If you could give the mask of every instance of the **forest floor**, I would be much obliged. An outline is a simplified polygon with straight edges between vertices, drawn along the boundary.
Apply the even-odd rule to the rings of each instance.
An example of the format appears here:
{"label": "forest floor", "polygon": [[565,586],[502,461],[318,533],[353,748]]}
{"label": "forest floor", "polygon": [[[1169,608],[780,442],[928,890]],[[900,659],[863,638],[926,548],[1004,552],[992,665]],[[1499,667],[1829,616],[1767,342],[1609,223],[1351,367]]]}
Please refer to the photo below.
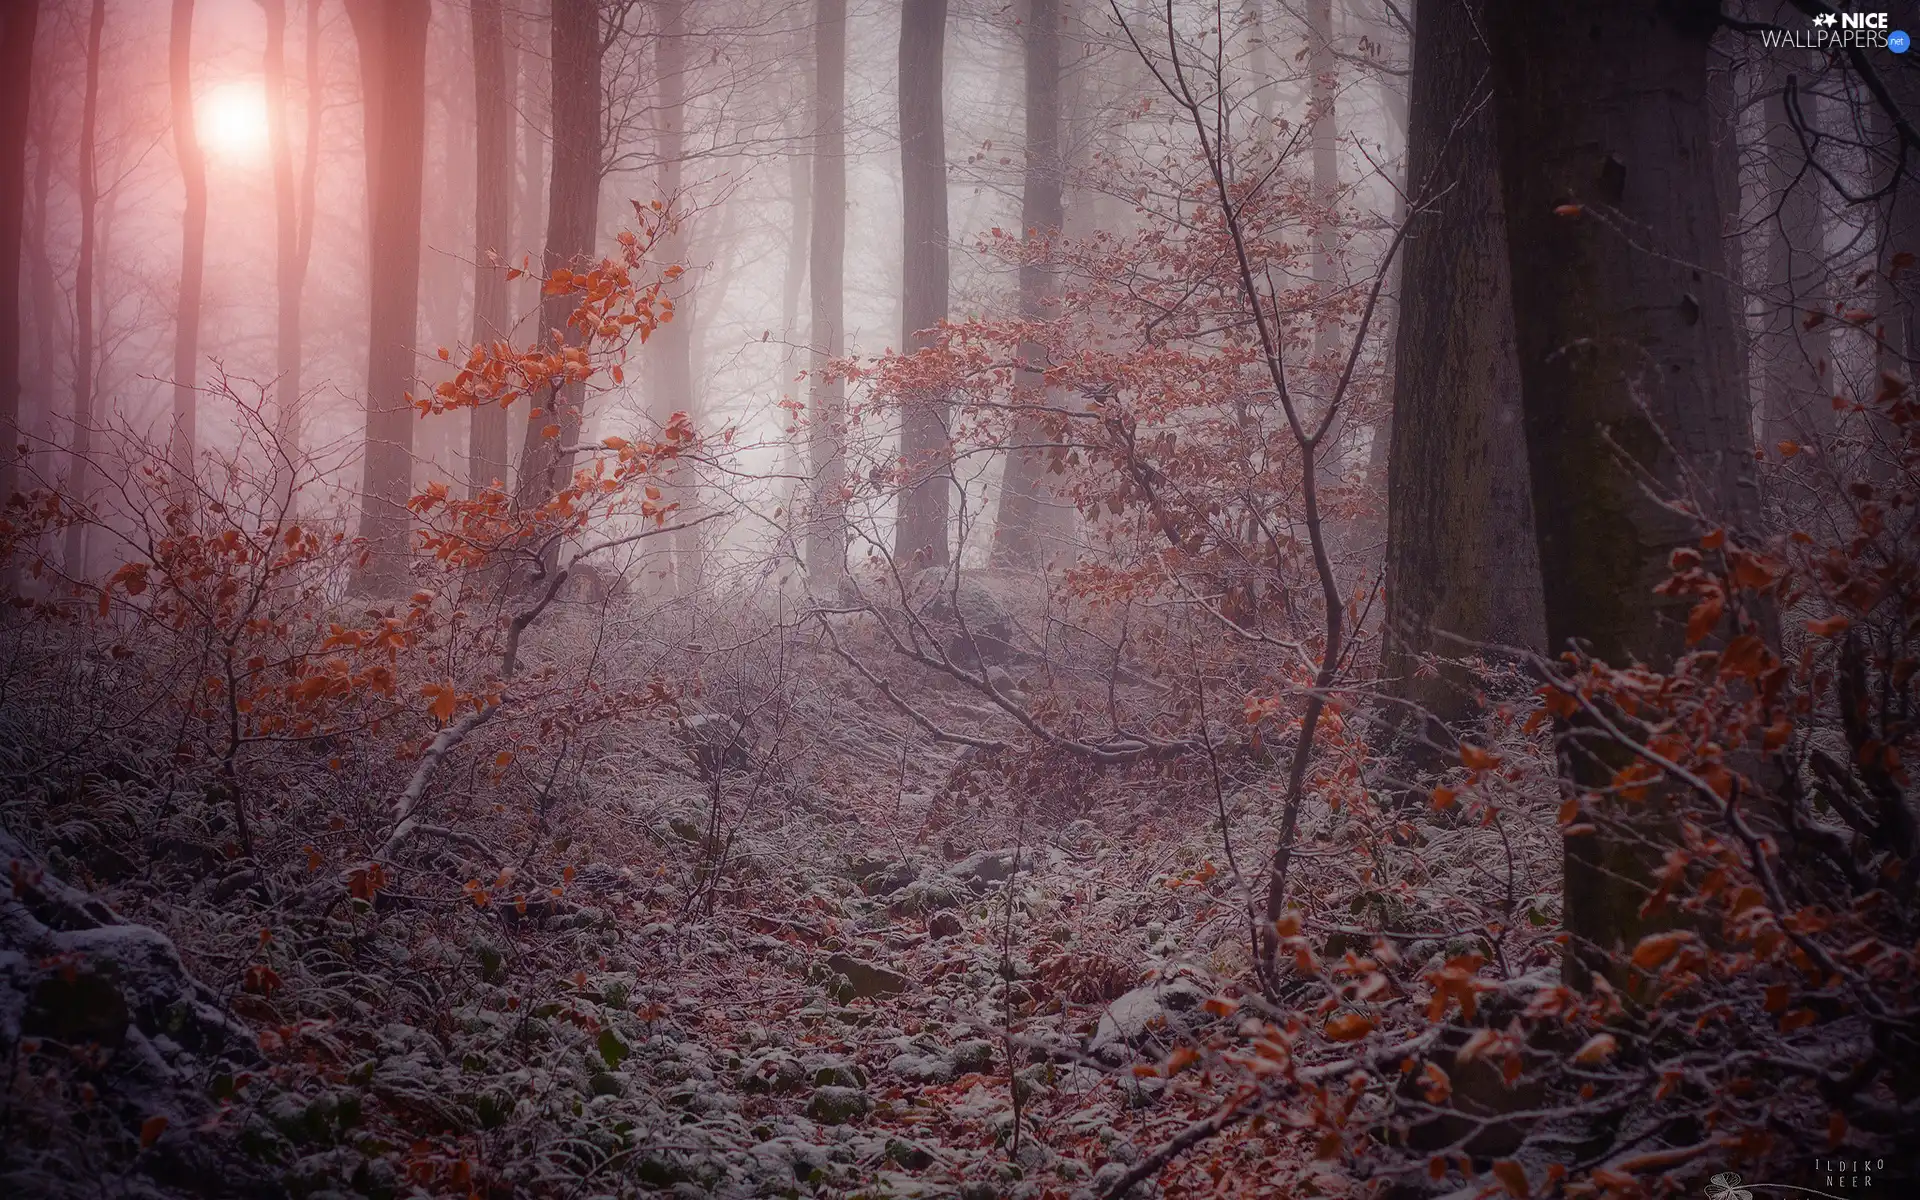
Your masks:
{"label": "forest floor", "polygon": [[[805,712],[712,771],[659,713],[601,725],[521,812],[476,791],[404,870],[349,885],[317,912],[302,910],[360,805],[379,808],[383,766],[334,760],[324,804],[306,766],[285,792],[258,800],[251,856],[239,852],[219,793],[163,787],[165,754],[104,727],[85,704],[6,706],[4,820],[15,864],[0,1014],[15,1034],[0,1161],[14,1188],[45,1195],[551,1195],[1080,1197],[1103,1194],[1135,1163],[1243,1087],[1260,1026],[1236,1011],[1250,991],[1251,890],[1233,868],[1258,871],[1270,851],[1280,767],[1248,756],[1091,770],[1052,759],[958,748],[922,738],[829,655],[814,649],[789,666],[838,706],[832,719]],[[1311,795],[1294,880],[1309,942],[1328,961],[1373,945],[1401,958],[1400,979],[1486,943],[1488,906],[1510,915],[1498,936],[1511,978],[1549,969],[1558,880],[1552,789],[1522,779],[1501,823],[1415,806],[1391,815]],[[1214,1138],[1135,1194],[1337,1196],[1354,1185],[1347,1149],[1282,1113]],[[125,922],[159,931],[137,965],[100,966],[67,946]],[[117,986],[126,1004],[98,1019],[58,1017],[97,975]],[[934,688],[929,705],[965,706]]]}

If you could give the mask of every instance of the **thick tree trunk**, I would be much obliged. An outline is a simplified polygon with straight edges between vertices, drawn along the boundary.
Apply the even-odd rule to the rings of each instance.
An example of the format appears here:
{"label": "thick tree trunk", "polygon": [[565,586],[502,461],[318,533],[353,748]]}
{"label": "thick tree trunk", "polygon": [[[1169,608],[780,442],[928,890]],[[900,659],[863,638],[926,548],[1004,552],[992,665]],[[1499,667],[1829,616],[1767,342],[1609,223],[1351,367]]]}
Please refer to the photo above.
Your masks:
{"label": "thick tree trunk", "polygon": [[805,559],[813,584],[832,592],[845,572],[844,462],[841,443],[844,420],[844,382],[827,378],[827,363],[844,354],[844,266],[846,235],[846,76],[847,54],[846,0],[816,0],[811,219],[809,246],[810,315],[809,336],[809,468],[813,478]]}
{"label": "thick tree trunk", "polygon": [[[544,263],[547,272],[589,260],[595,247],[602,151],[600,18],[597,0],[553,0],[551,24],[552,103],[551,116],[553,151],[548,200]],[[535,398],[529,413],[515,496],[521,508],[536,508],[572,478],[573,455],[560,450],[575,443],[581,426],[584,386],[577,382]],[[579,334],[567,324],[576,300],[567,294],[546,297],[540,310],[543,340],[557,331],[571,344],[578,344]]]}
{"label": "thick tree trunk", "polygon": [[425,68],[430,9],[429,0],[347,0],[360,50],[370,179],[370,278],[371,304],[360,530],[370,556],[359,581],[360,590],[378,593],[396,590],[404,581],[415,415],[407,397],[414,380],[419,294],[425,122]]}
{"label": "thick tree trunk", "polygon": [[[94,265],[98,195],[96,156],[102,43],[105,23],[105,0],[92,0],[88,27],[83,108],[78,153],[79,239],[74,296],[75,327],[72,426],[66,493],[70,503],[85,509],[91,497],[90,473],[93,417],[94,349]],[[69,577],[84,578],[87,573],[88,526],[77,520],[65,530],[62,566]]]}
{"label": "thick tree trunk", "polygon": [[169,48],[169,75],[172,123],[177,159],[186,194],[182,218],[182,255],[178,292],[173,367],[173,408],[169,455],[177,471],[190,471],[197,440],[197,366],[203,290],[208,198],[205,162],[197,134],[191,72],[194,0],[173,0]]}
{"label": "thick tree trunk", "polygon": [[[276,215],[276,396],[273,433],[287,464],[275,464],[275,470],[290,470],[298,458],[298,413],[301,384],[301,312],[305,270],[301,254],[300,203],[291,145],[286,64],[286,0],[263,0],[267,29],[263,66],[266,82],[270,148]],[[310,92],[307,106],[318,108]]]}
{"label": "thick tree trunk", "polygon": [[1416,18],[1407,163],[1410,185],[1433,199],[1414,216],[1403,252],[1390,445],[1383,670],[1394,696],[1446,724],[1469,718],[1476,710],[1476,684],[1469,671],[1423,674],[1417,668],[1424,653],[1455,657],[1475,653],[1472,643],[1496,643],[1534,652],[1545,649],[1540,581],[1521,421],[1521,380],[1516,348],[1494,121],[1484,93],[1489,54],[1480,34],[1488,19],[1486,0],[1440,0],[1420,5]]}
{"label": "thick tree trunk", "polygon": [[[1710,146],[1706,51],[1719,16],[1712,0],[1621,0],[1603,11],[1571,0],[1499,0],[1488,7],[1524,412],[1550,650],[1578,641],[1608,663],[1668,666],[1685,646],[1686,600],[1654,596],[1674,549],[1695,544],[1704,530],[1649,495],[1647,484],[1679,494],[1691,478],[1723,507],[1708,519],[1752,528],[1757,513],[1747,400],[1737,385],[1735,311],[1727,286]],[[1641,845],[1596,834],[1568,838],[1565,849],[1565,925],[1573,940],[1572,977],[1579,979],[1595,960],[1586,950],[1630,947],[1662,920],[1639,911],[1658,858]],[[1584,790],[1610,782],[1610,764],[1570,743],[1563,761],[1574,785]]]}
{"label": "thick tree trunk", "polygon": [[[943,66],[947,0],[902,0],[899,57],[899,98],[904,220],[902,311],[904,345],[909,352],[928,344],[922,333],[946,318],[949,293],[949,233],[944,133]],[[894,555],[903,566],[916,561],[944,566],[950,558],[951,478],[948,397],[934,392],[904,397],[900,456],[904,479],[896,525]]]}
{"label": "thick tree trunk", "polygon": [[[511,203],[516,126],[508,89],[508,59],[501,0],[474,0],[471,7],[476,111],[475,166],[475,268],[472,340],[476,345],[505,337],[509,328],[508,282],[503,268],[495,263],[510,255]],[[504,488],[507,475],[507,411],[491,403],[472,411],[467,464],[470,489],[476,492],[496,483]]]}
{"label": "thick tree trunk", "polygon": [[21,422],[23,315],[21,300],[22,255],[27,184],[26,156],[31,96],[31,69],[40,0],[20,0],[0,18],[0,118],[0,505],[17,491]]}
{"label": "thick tree trunk", "polygon": [[[668,205],[672,220],[658,250],[664,263],[688,266],[691,256],[690,236],[692,205],[684,190],[687,49],[686,0],[657,0],[659,27],[656,50],[660,121],[657,152],[660,164],[660,200]],[[653,419],[663,427],[677,411],[698,419],[692,364],[696,273],[689,271],[668,292],[675,302],[674,318],[656,332],[648,350],[648,403]],[[699,530],[693,529],[673,536],[673,570],[675,590],[685,596],[699,591],[703,569]],[[680,520],[693,516],[698,507],[697,481],[678,463],[670,473],[669,499],[680,504]]]}
{"label": "thick tree trunk", "polygon": [[[1796,73],[1792,64],[1775,62],[1764,105],[1767,189],[1766,317],[1759,435],[1764,443],[1819,435],[1832,428],[1831,338],[1828,325],[1827,268],[1823,245],[1823,214],[1819,176],[1807,160],[1803,138],[1811,142],[1813,122],[1815,99],[1805,85],[1806,72]],[[1812,312],[1824,318],[1810,329],[1804,324]]]}
{"label": "thick tree trunk", "polygon": [[[1047,242],[1059,234],[1064,218],[1064,165],[1061,142],[1061,0],[1030,0],[1025,29],[1025,158],[1021,220],[1024,237],[1030,244]],[[1045,420],[1025,413],[1014,420],[1000,492],[992,558],[999,565],[1031,569],[1041,564],[1041,510],[1051,453]],[[1042,317],[1055,288],[1053,272],[1042,263],[1023,260],[1018,276],[1020,316],[1036,320]],[[1046,404],[1049,398],[1044,384],[1045,348],[1037,344],[1022,345],[1015,388],[1025,403]]]}

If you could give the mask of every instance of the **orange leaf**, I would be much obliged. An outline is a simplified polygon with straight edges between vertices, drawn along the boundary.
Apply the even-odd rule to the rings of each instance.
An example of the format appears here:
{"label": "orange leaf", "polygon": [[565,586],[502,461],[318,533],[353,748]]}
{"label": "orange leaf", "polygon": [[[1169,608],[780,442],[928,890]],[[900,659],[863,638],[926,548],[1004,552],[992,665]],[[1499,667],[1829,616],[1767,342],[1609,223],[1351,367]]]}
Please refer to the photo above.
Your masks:
{"label": "orange leaf", "polygon": [[1613,1035],[1606,1033],[1598,1033],[1586,1041],[1574,1055],[1574,1061],[1582,1064],[1591,1065],[1603,1062],[1612,1056],[1618,1049],[1617,1039]]}
{"label": "orange leaf", "polygon": [[555,424],[547,424],[542,427],[541,436],[546,439],[553,439],[558,437],[561,431],[559,425]]}
{"label": "orange leaf", "polygon": [[1821,620],[1811,620],[1806,622],[1806,630],[1818,636],[1832,636],[1845,631],[1850,625],[1850,620],[1846,615],[1837,614]]}
{"label": "orange leaf", "polygon": [[1500,760],[1497,756],[1482,748],[1463,741],[1460,745],[1460,755],[1463,765],[1471,769],[1480,770],[1491,769],[1499,765]]}
{"label": "orange leaf", "polygon": [[1492,1164],[1492,1172],[1508,1194],[1518,1200],[1526,1200],[1531,1194],[1530,1184],[1525,1169],[1516,1161],[1509,1159],[1501,1159]]}
{"label": "orange leaf", "polygon": [[1332,1017],[1325,1023],[1325,1032],[1329,1039],[1338,1042],[1354,1041],[1366,1036],[1373,1028],[1373,1021],[1364,1015],[1356,1012],[1343,1012]]}
{"label": "orange leaf", "polygon": [[1577,204],[1563,204],[1553,208],[1553,215],[1564,218],[1571,218],[1580,216],[1584,210],[1582,206]]}
{"label": "orange leaf", "polygon": [[496,755],[494,760],[497,767],[504,767],[510,764],[514,759],[514,752],[503,750]]}
{"label": "orange leaf", "polygon": [[429,710],[436,719],[442,722],[449,721],[456,707],[457,695],[451,683],[428,684],[422,688],[422,695],[429,700]]}
{"label": "orange leaf", "polygon": [[1724,612],[1724,599],[1716,590],[1703,598],[1690,612],[1687,624],[1687,639],[1689,644],[1697,643],[1709,636],[1719,624]]}
{"label": "orange leaf", "polygon": [[1795,457],[1802,449],[1797,443],[1791,440],[1783,439],[1777,443],[1776,448],[1783,459]]}
{"label": "orange leaf", "polygon": [[1647,936],[1638,943],[1631,956],[1632,965],[1644,970],[1652,970],[1673,956],[1686,939],[1686,935],[1678,932],[1666,932]]}

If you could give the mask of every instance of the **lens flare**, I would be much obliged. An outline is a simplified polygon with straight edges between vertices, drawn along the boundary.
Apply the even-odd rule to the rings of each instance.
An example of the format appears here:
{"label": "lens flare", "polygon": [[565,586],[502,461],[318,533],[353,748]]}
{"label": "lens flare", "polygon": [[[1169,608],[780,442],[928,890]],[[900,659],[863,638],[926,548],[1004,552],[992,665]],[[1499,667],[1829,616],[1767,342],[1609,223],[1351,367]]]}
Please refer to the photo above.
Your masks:
{"label": "lens flare", "polygon": [[198,100],[196,125],[203,148],[210,154],[241,161],[254,161],[264,156],[269,141],[269,129],[264,88],[258,82],[233,82],[219,85],[211,89]]}

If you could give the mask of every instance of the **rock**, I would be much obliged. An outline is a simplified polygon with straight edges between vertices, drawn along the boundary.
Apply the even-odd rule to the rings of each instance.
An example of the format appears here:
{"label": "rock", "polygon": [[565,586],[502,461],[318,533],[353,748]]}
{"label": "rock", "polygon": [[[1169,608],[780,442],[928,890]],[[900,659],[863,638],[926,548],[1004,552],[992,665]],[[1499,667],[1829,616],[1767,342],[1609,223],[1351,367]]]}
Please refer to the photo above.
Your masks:
{"label": "rock", "polygon": [[851,986],[853,997],[870,998],[901,993],[907,990],[908,980],[905,975],[891,969],[862,961],[846,954],[836,953],[829,956],[827,963],[830,969],[845,977]]}
{"label": "rock", "polygon": [[1033,863],[1032,853],[1014,849],[979,851],[951,865],[945,874],[975,893],[983,892],[989,885],[1010,879],[1019,871],[1032,869]]}
{"label": "rock", "polygon": [[932,1153],[916,1144],[895,1138],[886,1142],[886,1153],[891,1160],[909,1170],[923,1170],[932,1165],[935,1159]]}
{"label": "rock", "polygon": [[806,1112],[808,1117],[824,1125],[839,1125],[848,1123],[871,1112],[873,1102],[867,1092],[858,1088],[839,1086],[824,1086],[816,1089],[808,1102]]}
{"label": "rock", "polygon": [[[97,898],[60,880],[22,843],[0,830],[0,869],[8,870],[13,884],[0,888],[0,1046],[8,1047],[23,1078],[72,1079],[76,1051],[89,1046],[85,1081],[96,1097],[83,1116],[92,1136],[75,1138],[69,1125],[80,1115],[60,1105],[14,1107],[4,1177],[7,1194],[67,1195],[71,1181],[112,1179],[125,1195],[173,1195],[181,1180],[208,1179],[202,1195],[234,1195],[267,1186],[230,1148],[238,1130],[197,1132],[215,1113],[206,1082],[260,1068],[260,1058],[252,1034],[225,1013],[218,997],[188,974],[172,941],[154,928],[127,922]],[[152,1118],[163,1118],[160,1135],[141,1150],[141,1134]]]}
{"label": "rock", "polygon": [[855,1089],[865,1086],[866,1082],[864,1074],[853,1060],[840,1055],[829,1055],[811,1059],[805,1064],[809,1069],[814,1084],[818,1087],[839,1087]]}
{"label": "rock", "polygon": [[918,1084],[935,1084],[949,1082],[954,1078],[955,1072],[952,1062],[937,1054],[926,1054],[909,1051],[897,1055],[888,1061],[887,1069],[890,1074]]}
{"label": "rock", "polygon": [[872,860],[856,861],[851,868],[851,874],[865,894],[873,896],[890,896],[903,890],[918,879],[920,872],[919,864],[911,861],[894,863]]}
{"label": "rock", "polygon": [[806,1085],[807,1073],[803,1065],[790,1051],[780,1048],[772,1048],[749,1060],[741,1073],[742,1089],[750,1092],[783,1093],[799,1091]]}
{"label": "rock", "polygon": [[958,1043],[946,1055],[958,1074],[991,1072],[994,1060],[994,1048],[992,1043],[983,1039],[974,1039]]}
{"label": "rock", "polygon": [[964,929],[964,923],[958,915],[950,911],[935,912],[929,919],[927,927],[929,935],[936,940],[959,935]]}
{"label": "rock", "polygon": [[1188,1014],[1194,1014],[1207,997],[1208,992],[1190,979],[1176,978],[1153,983],[1131,990],[1113,1001],[1102,1016],[1088,1048],[1091,1052],[1106,1058],[1124,1057],[1126,1048],[1153,1041],[1171,1041],[1193,1024]]}

